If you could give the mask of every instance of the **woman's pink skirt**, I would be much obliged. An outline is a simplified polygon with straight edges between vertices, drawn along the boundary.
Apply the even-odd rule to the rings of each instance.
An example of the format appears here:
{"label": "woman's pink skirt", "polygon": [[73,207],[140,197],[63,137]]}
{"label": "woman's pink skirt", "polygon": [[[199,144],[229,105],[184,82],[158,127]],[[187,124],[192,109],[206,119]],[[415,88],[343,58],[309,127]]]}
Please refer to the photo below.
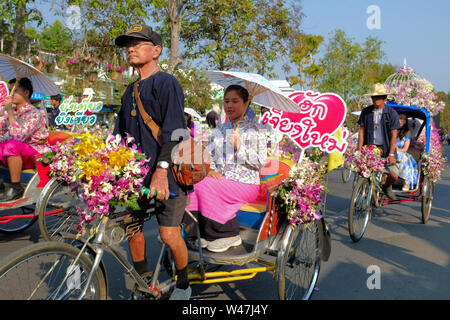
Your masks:
{"label": "woman's pink skirt", "polygon": [[203,216],[223,224],[236,216],[236,212],[240,209],[241,206],[247,203],[252,202],[257,199],[259,193],[260,187],[259,185],[246,184],[227,179],[223,176],[220,180],[211,177],[207,177],[193,186],[195,191],[190,194],[189,193],[190,203],[186,208],[191,211],[200,211]]}
{"label": "woman's pink skirt", "polygon": [[23,169],[29,169],[34,168],[35,162],[35,157],[33,157],[39,153],[32,147],[29,144],[15,140],[9,140],[4,142],[0,142],[0,163],[5,166],[7,166],[7,157],[12,156],[18,156],[22,157],[23,163]]}

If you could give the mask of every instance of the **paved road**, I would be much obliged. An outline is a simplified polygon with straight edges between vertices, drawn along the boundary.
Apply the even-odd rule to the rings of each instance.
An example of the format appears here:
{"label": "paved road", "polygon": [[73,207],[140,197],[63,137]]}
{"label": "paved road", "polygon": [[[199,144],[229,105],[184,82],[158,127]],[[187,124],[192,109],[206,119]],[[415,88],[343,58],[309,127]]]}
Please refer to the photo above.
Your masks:
{"label": "paved road", "polygon": [[[335,299],[450,299],[450,290],[448,286],[450,282],[449,262],[450,244],[450,168],[446,169],[442,179],[435,187],[435,193],[430,220],[426,225],[421,224],[420,202],[388,206],[375,212],[364,237],[359,243],[353,243],[349,238],[347,228],[347,216],[351,187],[351,183],[343,184],[339,171],[331,172],[329,179],[330,192],[327,197],[327,220],[330,224],[332,236],[332,252],[329,261],[323,262],[317,287],[312,300]],[[277,299],[276,283],[269,273],[257,275],[254,279],[237,282],[206,286],[194,286],[192,298],[199,299],[247,300],[264,299]],[[106,260],[108,272],[110,299],[129,299],[132,283],[117,263],[107,256]],[[34,242],[41,241],[38,225],[36,224],[29,229],[19,234],[6,236],[0,234],[0,257]],[[156,241],[156,221],[153,219],[146,224],[145,233],[149,241],[147,250],[150,257],[157,254],[159,247]],[[373,284],[374,275],[372,267],[379,270],[379,288],[369,289],[366,283]],[[450,147],[445,145],[446,156],[450,159]],[[123,244],[121,250],[127,255],[127,245]]]}

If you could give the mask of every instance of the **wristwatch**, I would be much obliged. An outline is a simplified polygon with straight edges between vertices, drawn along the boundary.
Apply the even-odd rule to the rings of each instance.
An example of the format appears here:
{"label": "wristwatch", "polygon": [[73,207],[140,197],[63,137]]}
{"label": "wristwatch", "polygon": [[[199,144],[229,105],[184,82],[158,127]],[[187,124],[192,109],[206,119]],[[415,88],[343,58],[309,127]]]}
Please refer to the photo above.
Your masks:
{"label": "wristwatch", "polygon": [[160,161],[158,162],[157,163],[157,168],[168,169],[169,167],[169,163],[166,161]]}
{"label": "wristwatch", "polygon": [[389,153],[389,156],[395,157],[395,154],[393,153]]}

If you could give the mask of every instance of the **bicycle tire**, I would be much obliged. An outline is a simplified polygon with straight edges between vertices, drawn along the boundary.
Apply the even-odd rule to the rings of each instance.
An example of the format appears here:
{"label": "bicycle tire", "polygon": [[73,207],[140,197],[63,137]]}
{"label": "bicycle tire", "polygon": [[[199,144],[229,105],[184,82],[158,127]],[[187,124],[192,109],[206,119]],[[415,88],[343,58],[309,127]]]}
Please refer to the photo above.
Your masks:
{"label": "bicycle tire", "polygon": [[[348,222],[348,226],[349,234],[353,242],[358,242],[363,236],[367,227],[369,222],[372,209],[372,201],[367,201],[367,197],[371,197],[370,190],[370,181],[366,178],[361,178],[357,182],[353,191],[352,196],[350,203]],[[360,224],[354,222],[360,221],[362,217],[362,224],[361,228],[357,228]],[[369,206],[365,207],[368,202]]]}
{"label": "bicycle tire", "polygon": [[[60,242],[42,242],[25,247],[3,259],[0,263],[0,299],[16,300],[35,299],[76,299],[80,294],[86,280],[93,266],[93,262],[88,254],[82,254],[74,267],[70,268],[71,263],[77,256],[80,252],[80,250],[68,244]],[[105,276],[99,268],[93,277],[85,298],[89,298],[95,300],[105,300],[107,296]]]}
{"label": "bicycle tire", "polygon": [[[79,199],[73,197],[70,191],[70,187],[66,184],[53,178],[48,183],[42,193],[36,206],[36,214],[39,218],[39,227],[42,235],[45,241],[63,241],[65,235],[76,235],[78,232],[76,227],[80,222],[79,214],[76,207],[84,208],[84,203]],[[52,212],[56,212],[58,213],[48,215]]]}
{"label": "bicycle tire", "polygon": [[[7,234],[11,234],[23,231],[27,229],[35,223],[38,218],[39,217],[35,216],[31,218],[17,218],[8,223],[0,224],[0,233]],[[0,212],[0,216],[5,217],[7,216],[2,214],[5,212],[1,213]]]}
{"label": "bicycle tire", "polygon": [[425,224],[428,222],[432,206],[432,203],[434,191],[434,183],[428,178],[430,177],[425,176],[423,181],[422,188],[422,200],[421,207],[422,219],[422,223]]}
{"label": "bicycle tire", "polygon": [[319,276],[320,268],[320,250],[319,229],[316,222],[307,227],[303,225],[296,226],[290,225],[286,228],[284,236],[288,239],[287,244],[281,248],[277,261],[278,293],[280,300],[309,300],[312,295]]}

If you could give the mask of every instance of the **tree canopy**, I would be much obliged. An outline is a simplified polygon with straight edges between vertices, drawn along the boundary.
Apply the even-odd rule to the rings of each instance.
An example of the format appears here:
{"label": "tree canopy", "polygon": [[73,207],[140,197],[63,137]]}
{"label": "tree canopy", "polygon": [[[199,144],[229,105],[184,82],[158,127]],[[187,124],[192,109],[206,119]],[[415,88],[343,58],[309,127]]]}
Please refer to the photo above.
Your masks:
{"label": "tree canopy", "polygon": [[72,41],[72,37],[70,33],[58,19],[52,24],[54,25],[44,28],[39,38],[42,49],[65,54],[69,53],[72,49],[73,45]]}

